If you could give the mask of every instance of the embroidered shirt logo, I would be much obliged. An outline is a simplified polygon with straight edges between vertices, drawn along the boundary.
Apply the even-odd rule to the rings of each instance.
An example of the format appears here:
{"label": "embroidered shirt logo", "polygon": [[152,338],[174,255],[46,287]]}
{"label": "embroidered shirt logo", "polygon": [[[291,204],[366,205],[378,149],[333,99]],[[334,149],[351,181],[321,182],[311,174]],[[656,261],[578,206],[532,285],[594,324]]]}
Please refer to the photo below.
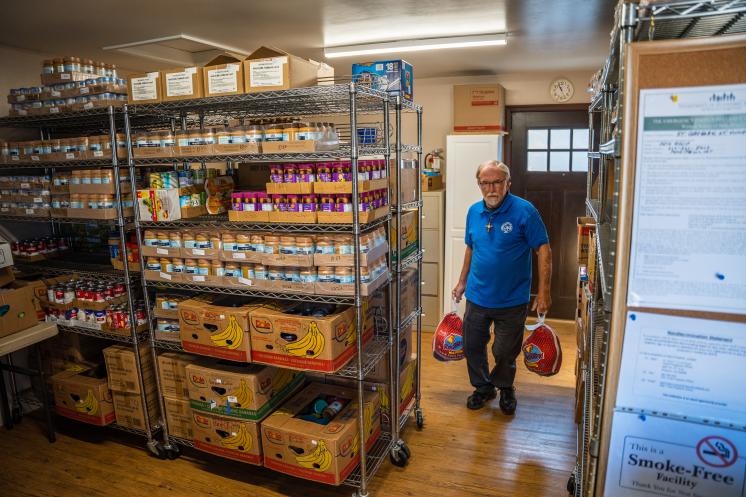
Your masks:
{"label": "embroidered shirt logo", "polygon": [[501,231],[506,234],[511,232],[513,228],[512,224],[510,222],[506,222],[501,225]]}

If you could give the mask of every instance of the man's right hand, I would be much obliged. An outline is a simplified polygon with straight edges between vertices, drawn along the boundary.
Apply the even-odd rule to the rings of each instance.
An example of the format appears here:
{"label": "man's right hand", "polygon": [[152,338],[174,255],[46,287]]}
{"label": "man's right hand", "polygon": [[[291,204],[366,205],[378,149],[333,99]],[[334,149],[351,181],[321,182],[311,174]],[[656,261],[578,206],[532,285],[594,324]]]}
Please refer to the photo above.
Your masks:
{"label": "man's right hand", "polygon": [[452,296],[453,298],[457,303],[461,301],[462,298],[466,288],[466,283],[464,282],[459,282],[456,286],[452,291]]}

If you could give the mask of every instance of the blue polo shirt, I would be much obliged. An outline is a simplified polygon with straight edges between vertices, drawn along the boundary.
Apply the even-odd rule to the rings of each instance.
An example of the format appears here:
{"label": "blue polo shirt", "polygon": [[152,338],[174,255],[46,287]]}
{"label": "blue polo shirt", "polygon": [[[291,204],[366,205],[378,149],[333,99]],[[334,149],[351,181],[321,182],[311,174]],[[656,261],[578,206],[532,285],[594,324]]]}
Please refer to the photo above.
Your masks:
{"label": "blue polo shirt", "polygon": [[[472,205],[469,209],[467,216],[465,238],[466,245],[472,249],[472,259],[466,287],[465,296],[471,302],[487,308],[506,308],[526,304],[530,301],[531,274],[532,268],[532,251],[549,241],[545,226],[536,208],[526,200],[508,193],[498,208],[494,210],[489,210],[483,200]],[[488,223],[492,228],[487,230]]]}

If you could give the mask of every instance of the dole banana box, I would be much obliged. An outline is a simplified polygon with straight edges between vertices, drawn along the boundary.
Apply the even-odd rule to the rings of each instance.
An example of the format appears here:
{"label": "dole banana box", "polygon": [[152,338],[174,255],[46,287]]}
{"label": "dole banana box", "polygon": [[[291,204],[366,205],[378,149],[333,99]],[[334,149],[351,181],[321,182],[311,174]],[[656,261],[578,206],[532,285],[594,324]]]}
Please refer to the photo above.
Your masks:
{"label": "dole banana box", "polygon": [[[132,393],[112,391],[112,397],[117,424],[129,428],[144,430],[146,426],[145,417],[145,411],[140,393]],[[151,385],[146,393],[146,397],[151,426],[158,422],[160,409],[159,407],[158,394],[155,385]]]}
{"label": "dole banana box", "polygon": [[391,227],[391,234],[393,261],[396,257],[397,244],[401,246],[401,254],[402,260],[416,251],[419,233],[416,215],[417,211],[409,211],[401,215],[401,224],[398,226],[396,217],[392,218]]}
{"label": "dole banana box", "polygon": [[[332,373],[342,368],[355,354],[357,337],[355,323],[355,311],[353,307],[333,306],[316,306],[309,309],[306,304],[295,304],[279,310],[275,307],[257,307],[250,312],[252,351],[253,362],[287,368]],[[371,338],[374,330],[368,329],[363,336],[364,344]]]}
{"label": "dole banana box", "polygon": [[246,299],[231,296],[204,295],[181,302],[178,307],[181,343],[186,352],[239,362],[252,362],[252,350],[249,332],[249,311],[255,308],[257,304],[247,303]]}
{"label": "dole banana box", "polygon": [[191,405],[189,399],[175,398],[164,396],[165,417],[168,427],[169,435],[189,440],[193,440],[194,436],[193,418]]}
{"label": "dole banana box", "polygon": [[214,414],[259,421],[297,389],[303,383],[303,374],[291,370],[253,364],[244,365],[206,359],[202,359],[196,363],[186,366],[190,401],[192,409]]}
{"label": "dole banana box", "polygon": [[[318,383],[312,383],[261,422],[264,465],[279,472],[327,484],[340,485],[359,463],[360,442],[358,416],[357,390],[345,387]],[[380,398],[377,392],[364,392],[364,427],[366,448],[370,448],[380,434]]]}
{"label": "dole banana box", "polygon": [[164,396],[168,396],[174,398],[189,399],[188,379],[186,371],[186,366],[196,361],[197,357],[193,355],[173,352],[165,352],[158,355],[158,370],[162,392]]}
{"label": "dole banana box", "polygon": [[[104,359],[105,359],[109,388],[114,391],[130,393],[140,393],[140,384],[138,378],[138,369],[134,351],[130,345],[113,345],[103,350]],[[143,381],[146,386],[146,391],[150,390],[147,386],[155,383],[151,350],[149,344],[140,344],[139,349],[140,361],[142,368]]]}
{"label": "dole banana box", "polygon": [[260,428],[258,422],[206,413],[201,411],[192,410],[192,419],[194,447],[199,450],[230,459],[262,466],[262,444]]}
{"label": "dole banana box", "polygon": [[115,413],[111,395],[103,367],[100,367],[81,372],[65,371],[52,376],[51,380],[54,398],[55,410],[59,415],[86,423],[101,426],[110,424],[115,421]]}

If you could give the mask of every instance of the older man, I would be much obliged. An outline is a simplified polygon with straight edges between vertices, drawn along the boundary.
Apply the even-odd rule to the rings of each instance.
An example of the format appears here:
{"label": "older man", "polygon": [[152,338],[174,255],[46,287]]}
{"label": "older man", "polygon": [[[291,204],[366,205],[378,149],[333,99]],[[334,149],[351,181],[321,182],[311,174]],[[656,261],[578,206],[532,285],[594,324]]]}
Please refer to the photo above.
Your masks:
{"label": "older man", "polygon": [[[459,302],[464,294],[467,300],[464,321],[464,349],[470,381],[475,390],[467,399],[467,408],[478,409],[497,396],[496,388],[500,390],[499,407],[504,414],[513,415],[517,404],[513,385],[516,371],[516,359],[520,353],[530,297],[532,266],[532,249],[538,254],[539,276],[538,294],[531,309],[545,314],[550,308],[551,250],[545,226],[536,208],[529,202],[510,193],[510,171],[507,165],[496,161],[488,161],[478,166],[476,178],[484,199],[470,206],[467,216],[465,238],[466,249],[460,278],[452,293],[454,299]],[[489,341],[491,324],[494,332],[492,351],[496,364],[489,372],[486,348]]]}

